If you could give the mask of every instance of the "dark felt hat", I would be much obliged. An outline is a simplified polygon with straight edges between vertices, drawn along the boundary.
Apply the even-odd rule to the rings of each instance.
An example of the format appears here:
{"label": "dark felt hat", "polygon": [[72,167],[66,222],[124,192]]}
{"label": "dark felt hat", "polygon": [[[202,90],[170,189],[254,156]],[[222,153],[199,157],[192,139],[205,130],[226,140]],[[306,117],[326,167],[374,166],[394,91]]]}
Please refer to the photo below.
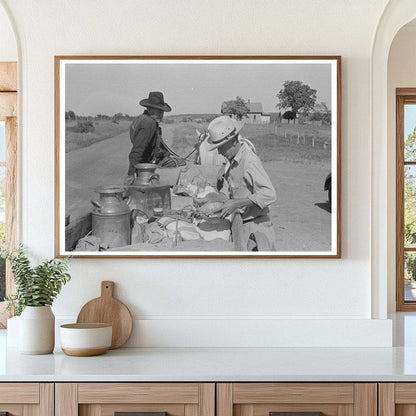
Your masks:
{"label": "dark felt hat", "polygon": [[153,108],[161,110],[165,112],[169,112],[171,111],[171,107],[166,103],[164,101],[163,93],[161,92],[149,92],[149,97],[140,101],[139,103],[141,106]]}

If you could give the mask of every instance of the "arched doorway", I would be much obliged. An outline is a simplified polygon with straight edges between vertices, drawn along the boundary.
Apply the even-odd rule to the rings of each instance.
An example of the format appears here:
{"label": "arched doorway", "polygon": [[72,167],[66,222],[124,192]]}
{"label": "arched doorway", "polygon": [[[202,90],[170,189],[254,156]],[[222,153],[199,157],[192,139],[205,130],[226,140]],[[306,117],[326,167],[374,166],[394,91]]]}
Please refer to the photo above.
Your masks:
{"label": "arched doorway", "polygon": [[372,319],[386,319],[388,310],[387,301],[388,297],[389,267],[394,259],[396,254],[389,243],[389,230],[387,226],[395,215],[389,207],[388,201],[391,196],[389,190],[389,185],[388,122],[388,58],[391,44],[396,34],[400,28],[416,17],[416,3],[412,0],[393,0],[388,3],[380,20],[374,39],[371,57],[371,140],[372,146],[371,169],[372,182],[371,191],[371,223],[372,235],[371,242],[372,274]]}

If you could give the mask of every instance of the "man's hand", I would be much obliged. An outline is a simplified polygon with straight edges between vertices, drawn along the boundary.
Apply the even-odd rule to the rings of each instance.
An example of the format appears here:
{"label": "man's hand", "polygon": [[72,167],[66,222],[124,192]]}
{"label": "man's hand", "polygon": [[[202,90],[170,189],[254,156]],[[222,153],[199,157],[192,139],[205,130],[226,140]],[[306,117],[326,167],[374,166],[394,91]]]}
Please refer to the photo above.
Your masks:
{"label": "man's hand", "polygon": [[134,176],[130,175],[128,175],[124,180],[124,185],[127,186],[132,185],[134,182]]}
{"label": "man's hand", "polygon": [[168,156],[164,158],[159,162],[159,166],[162,167],[166,168],[169,167],[176,167],[177,165],[175,160],[169,156]]}
{"label": "man's hand", "polygon": [[224,203],[224,207],[221,212],[221,218],[225,218],[233,213],[237,210],[246,208],[253,205],[254,204],[250,199],[246,198],[243,198],[239,199],[232,199]]}
{"label": "man's hand", "polygon": [[201,206],[209,202],[224,202],[228,200],[228,199],[226,195],[222,193],[211,192],[204,197],[202,198],[194,198],[196,205]]}

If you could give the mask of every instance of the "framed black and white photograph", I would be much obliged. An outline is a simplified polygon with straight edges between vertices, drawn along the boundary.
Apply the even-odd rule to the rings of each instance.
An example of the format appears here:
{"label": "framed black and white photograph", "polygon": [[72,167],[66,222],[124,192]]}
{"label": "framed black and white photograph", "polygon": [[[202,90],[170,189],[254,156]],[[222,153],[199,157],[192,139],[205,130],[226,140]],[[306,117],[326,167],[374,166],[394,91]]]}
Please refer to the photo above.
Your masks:
{"label": "framed black and white photograph", "polygon": [[196,56],[162,57],[56,56],[55,61],[55,154],[56,158],[55,199],[55,256],[98,257],[331,257],[341,257],[340,237],[341,99],[341,58],[337,56],[276,57],[272,56]]}

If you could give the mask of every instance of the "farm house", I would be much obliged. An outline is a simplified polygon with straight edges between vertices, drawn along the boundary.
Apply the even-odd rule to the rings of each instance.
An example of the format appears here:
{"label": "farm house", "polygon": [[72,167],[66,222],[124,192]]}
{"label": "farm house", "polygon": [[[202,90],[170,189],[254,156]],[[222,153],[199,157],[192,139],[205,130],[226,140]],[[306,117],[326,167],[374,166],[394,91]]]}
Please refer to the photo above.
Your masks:
{"label": "farm house", "polygon": [[[252,102],[251,103],[249,99],[245,105],[250,109],[246,116],[247,117],[243,120],[247,123],[252,124],[266,124],[270,123],[271,115],[263,112],[263,107],[261,102]],[[228,112],[226,102],[223,102],[221,106],[221,114],[229,115],[233,117],[233,115]]]}
{"label": "farm house", "polygon": [[270,123],[270,115],[263,112],[263,108],[262,103],[258,102],[253,102],[253,103],[248,100],[247,105],[249,108],[249,113],[247,114],[248,120],[246,120],[247,123],[260,124],[266,124]]}

